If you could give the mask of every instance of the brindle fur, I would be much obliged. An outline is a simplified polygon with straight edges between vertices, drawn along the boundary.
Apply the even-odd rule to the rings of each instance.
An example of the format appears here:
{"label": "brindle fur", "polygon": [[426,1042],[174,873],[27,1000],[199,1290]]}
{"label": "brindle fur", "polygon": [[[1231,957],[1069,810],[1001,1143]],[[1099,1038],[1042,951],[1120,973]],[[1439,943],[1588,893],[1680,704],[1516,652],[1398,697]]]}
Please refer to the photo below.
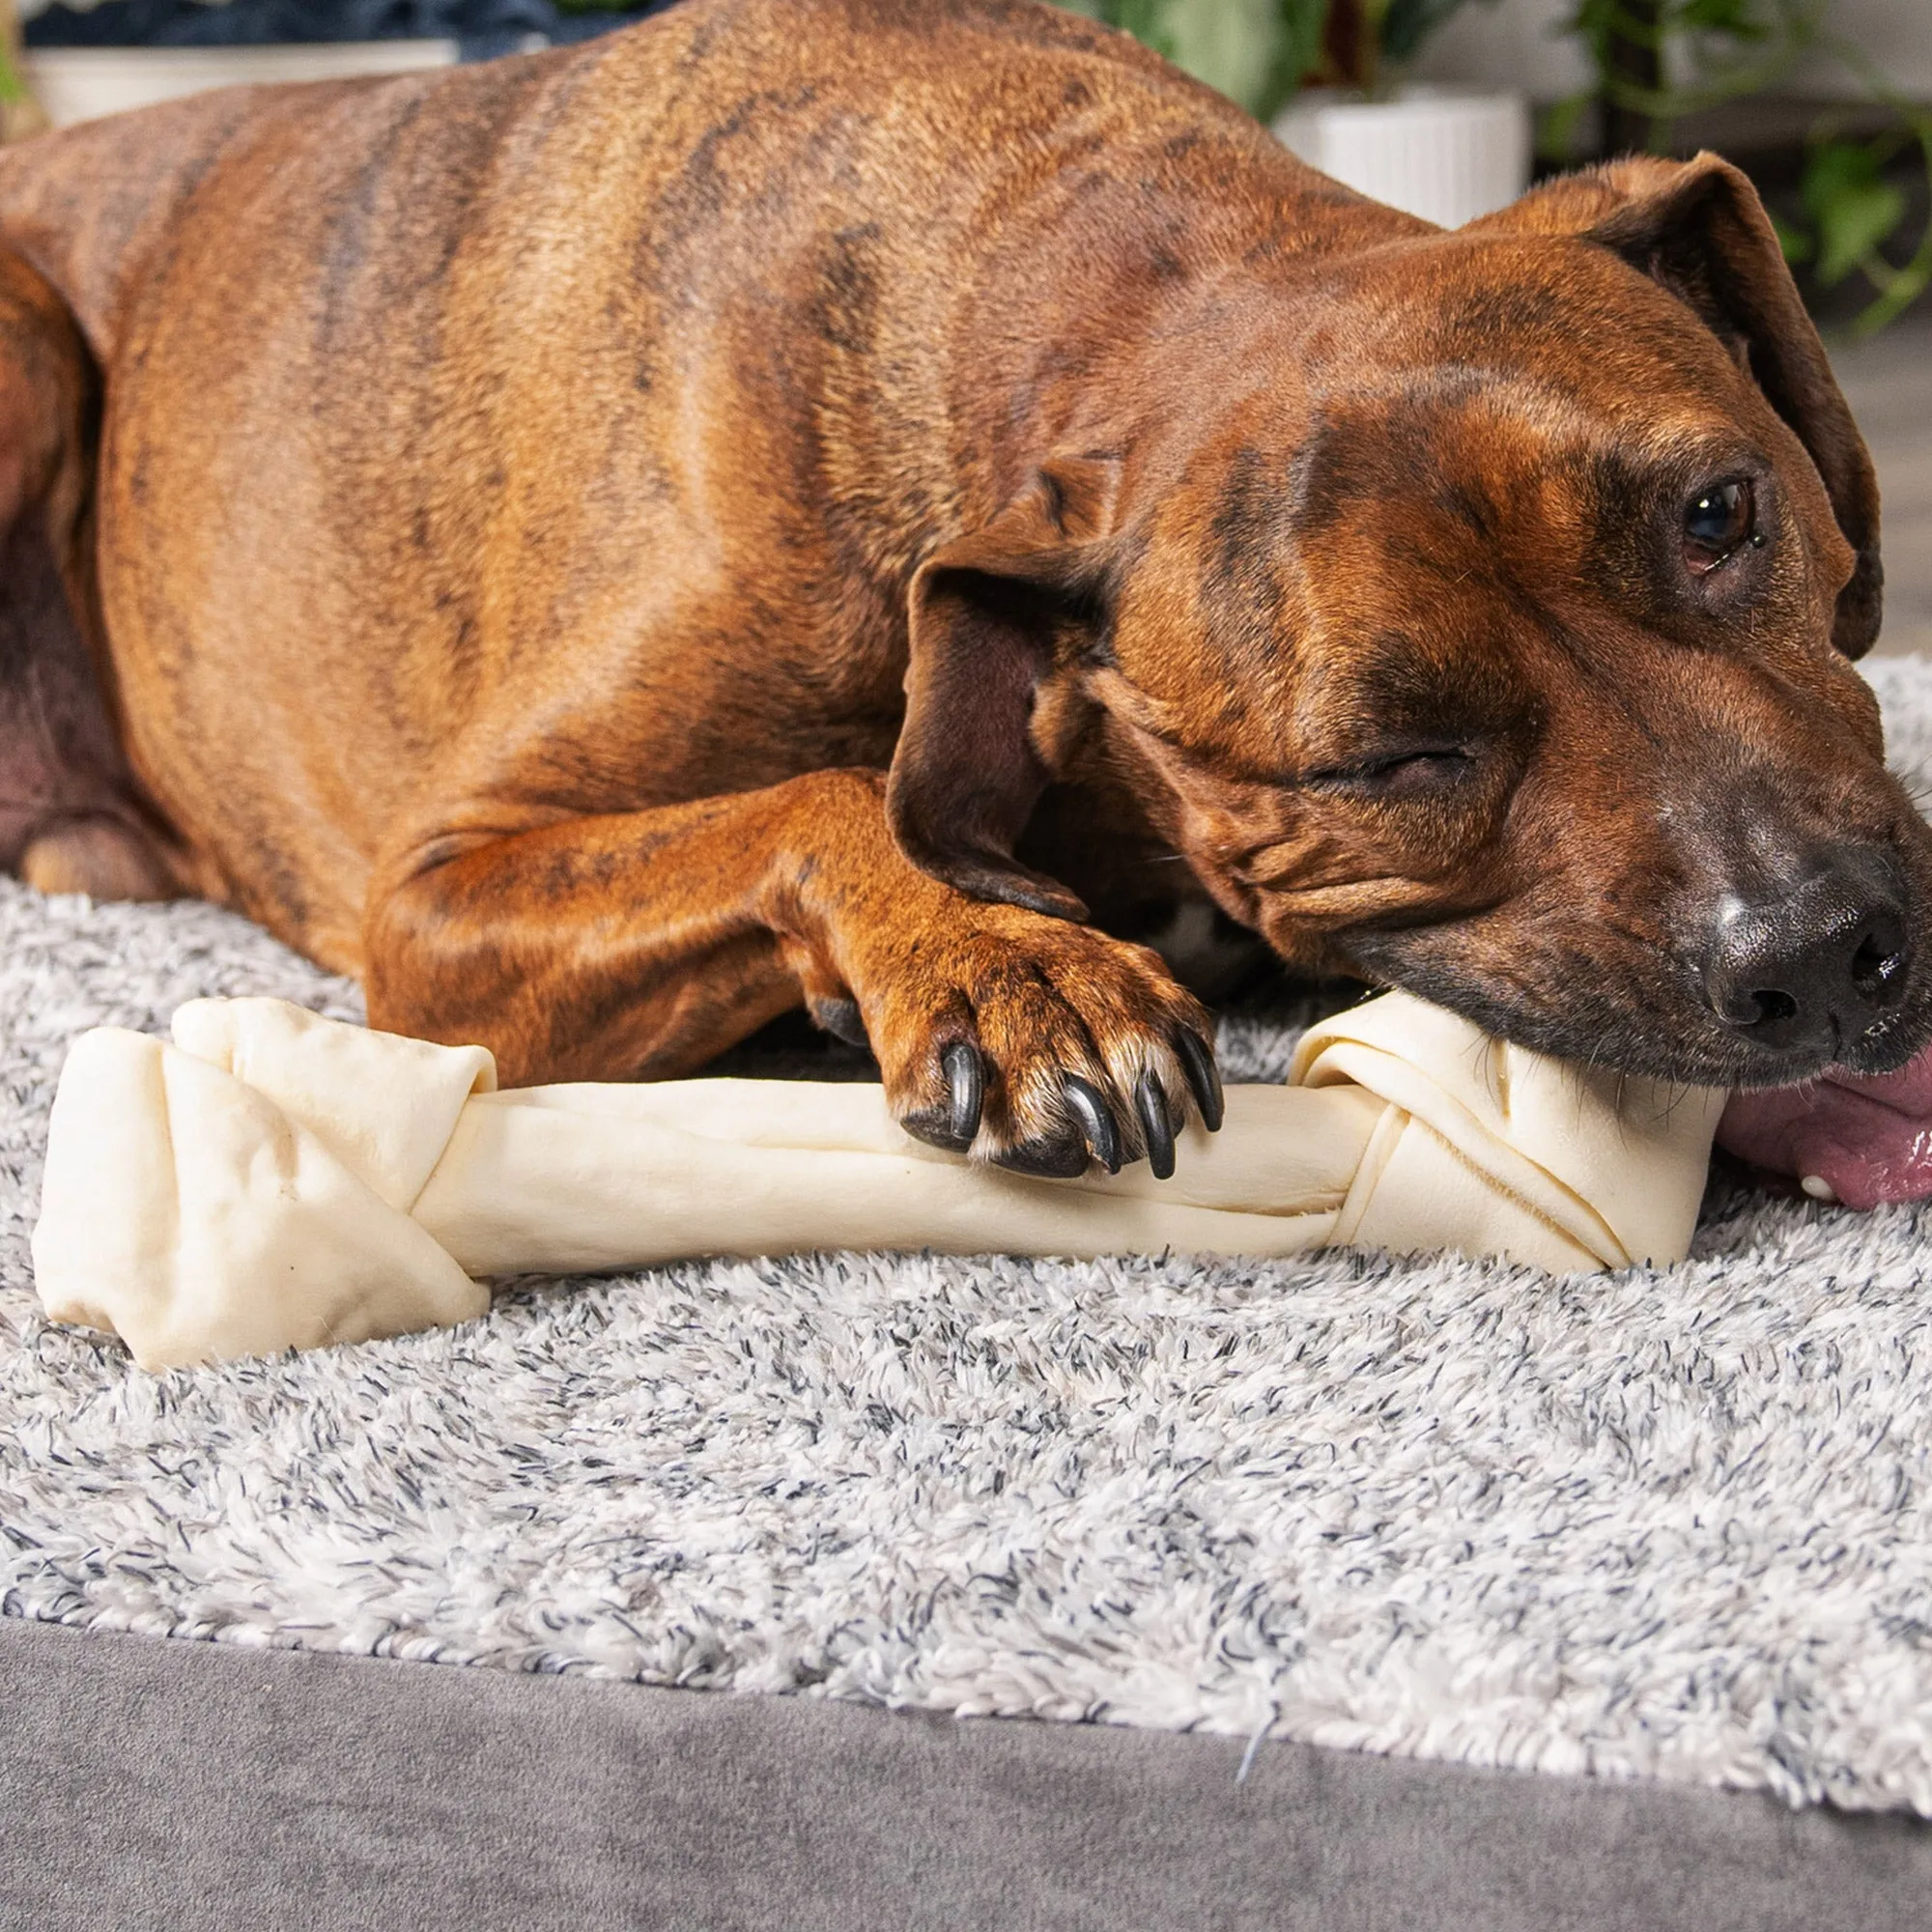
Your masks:
{"label": "brindle fur", "polygon": [[[1024,0],[692,0],[652,22],[579,48],[399,80],[219,93],[44,137],[0,156],[0,419],[7,529],[0,647],[0,860],[46,886],[217,898],[366,985],[374,1024],[492,1046],[508,1081],[684,1074],[801,1000],[831,1024],[860,1011],[900,1116],[944,1137],[946,1045],[976,1040],[990,1070],[981,1152],[1052,1167],[1066,1151],[1065,1072],[1098,1085],[1141,1147],[1128,1097],[1148,1071],[1180,1110],[1176,1035],[1205,1015],[1131,933],[1207,899],[1300,966],[1407,982],[1533,1045],[1697,1080],[1783,1077],[1701,1005],[1681,939],[1703,906],[1804,839],[1876,841],[1900,856],[1923,925],[1926,835],[1883,767],[1875,705],[1848,663],[1877,629],[1877,499],[1870,466],[1747,184],[1719,161],[1633,161],[1560,185],[1455,235],[1359,198],[1297,163],[1236,110],[1117,35]],[[1719,587],[1682,582],[1670,538],[1684,492],[1725,465],[1756,475],[1771,542]],[[1364,761],[1444,735],[1476,753],[1453,786],[1358,782]],[[1927,1032],[1924,971],[1906,1001],[1865,1058],[1891,1065]]]}

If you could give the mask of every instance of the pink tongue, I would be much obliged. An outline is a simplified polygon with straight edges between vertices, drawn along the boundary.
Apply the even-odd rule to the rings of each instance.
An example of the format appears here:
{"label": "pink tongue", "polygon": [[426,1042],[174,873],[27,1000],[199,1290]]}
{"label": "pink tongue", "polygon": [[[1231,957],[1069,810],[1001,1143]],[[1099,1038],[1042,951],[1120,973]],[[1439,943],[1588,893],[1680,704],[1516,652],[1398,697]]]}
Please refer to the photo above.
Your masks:
{"label": "pink tongue", "polygon": [[1743,1091],[1733,1095],[1718,1129],[1718,1144],[1761,1168],[1803,1178],[1821,1177],[1843,1203],[1858,1208],[1932,1195],[1932,1047],[1898,1073],[1869,1078],[1829,1071],[1818,1081],[1803,1088]]}

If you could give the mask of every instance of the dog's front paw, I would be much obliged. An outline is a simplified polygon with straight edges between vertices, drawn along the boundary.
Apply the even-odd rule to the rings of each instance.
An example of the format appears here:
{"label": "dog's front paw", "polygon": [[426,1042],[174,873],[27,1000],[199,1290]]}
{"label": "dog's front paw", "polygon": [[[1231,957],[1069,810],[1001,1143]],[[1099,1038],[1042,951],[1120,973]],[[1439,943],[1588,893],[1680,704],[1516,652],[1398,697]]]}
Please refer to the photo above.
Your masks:
{"label": "dog's front paw", "polygon": [[1009,907],[976,905],[970,927],[905,935],[877,948],[853,988],[895,1114],[909,1132],[932,1144],[1034,1175],[1077,1176],[1093,1158],[1112,1171],[1145,1155],[1161,1179],[1173,1173],[1176,1138],[1191,1101],[1210,1130],[1220,1125],[1222,1105],[1208,1016],[1152,952],[1085,927]]}

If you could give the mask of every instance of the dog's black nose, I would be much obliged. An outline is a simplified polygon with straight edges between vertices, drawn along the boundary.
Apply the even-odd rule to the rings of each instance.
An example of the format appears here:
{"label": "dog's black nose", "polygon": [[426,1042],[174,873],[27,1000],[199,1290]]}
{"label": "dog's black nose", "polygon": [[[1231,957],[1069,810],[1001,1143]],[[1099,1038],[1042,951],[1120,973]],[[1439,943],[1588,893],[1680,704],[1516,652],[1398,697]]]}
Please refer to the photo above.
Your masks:
{"label": "dog's black nose", "polygon": [[1911,959],[1904,882],[1890,857],[1873,848],[1838,847],[1816,857],[1776,898],[1751,903],[1728,896],[1719,911],[1703,974],[1705,997],[1718,1016],[1736,1033],[1774,1051],[1834,1054],[1869,1028],[1904,990]]}

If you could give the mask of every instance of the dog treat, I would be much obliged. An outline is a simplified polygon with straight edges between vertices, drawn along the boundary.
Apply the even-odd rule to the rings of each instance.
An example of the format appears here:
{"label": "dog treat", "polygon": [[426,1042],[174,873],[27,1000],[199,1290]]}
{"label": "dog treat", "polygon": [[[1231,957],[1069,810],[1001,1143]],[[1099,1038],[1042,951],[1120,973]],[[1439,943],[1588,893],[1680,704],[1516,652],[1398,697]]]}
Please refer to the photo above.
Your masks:
{"label": "dog treat", "polygon": [[1455,1015],[1396,992],[1321,1025],[1302,1039],[1288,1086],[1232,1087],[1222,1134],[1188,1129],[1177,1177],[1157,1182],[1144,1165],[1067,1180],[1029,1179],[929,1149],[902,1133],[876,1086],[745,1080],[564,1085],[498,1093],[490,1054],[369,1032],[270,999],[197,1000],[177,1011],[172,1043],[120,1028],[94,1029],[73,1045],[55,1098],[34,1256],[47,1316],[117,1333],[150,1370],[359,1340],[469,1320],[488,1309],[487,1276],[608,1270],[706,1255],[758,1256],[838,1248],[1090,1256],[1167,1250],[1269,1258],[1344,1243],[1401,1252],[1452,1248],[1570,1271],[1681,1259],[1694,1222],[1721,1095],[1574,1068],[1491,1039]]}

